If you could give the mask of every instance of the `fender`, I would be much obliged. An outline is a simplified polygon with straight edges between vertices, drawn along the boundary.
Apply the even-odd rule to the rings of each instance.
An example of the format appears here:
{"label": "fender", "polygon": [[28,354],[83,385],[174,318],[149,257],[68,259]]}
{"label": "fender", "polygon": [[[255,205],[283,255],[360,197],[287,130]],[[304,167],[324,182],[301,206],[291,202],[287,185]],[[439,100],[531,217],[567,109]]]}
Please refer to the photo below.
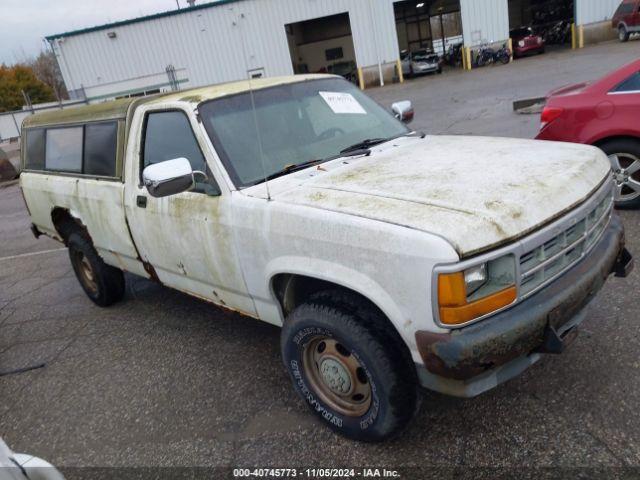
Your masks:
{"label": "fender", "polygon": [[270,299],[273,304],[278,306],[279,325],[283,324],[284,316],[273,287],[273,278],[279,274],[295,274],[310,277],[332,283],[354,291],[368,299],[384,313],[402,337],[412,350],[414,342],[413,333],[404,328],[405,317],[400,308],[384,288],[372,278],[340,264],[314,258],[295,256],[283,256],[270,261],[266,267],[264,277],[265,281],[264,290],[270,292]]}
{"label": "fender", "polygon": [[616,138],[623,137],[631,138],[640,140],[640,137],[638,137],[637,132],[629,129],[615,129],[604,132],[600,132],[588,138],[584,141],[585,144],[594,145],[601,143],[610,139]]}

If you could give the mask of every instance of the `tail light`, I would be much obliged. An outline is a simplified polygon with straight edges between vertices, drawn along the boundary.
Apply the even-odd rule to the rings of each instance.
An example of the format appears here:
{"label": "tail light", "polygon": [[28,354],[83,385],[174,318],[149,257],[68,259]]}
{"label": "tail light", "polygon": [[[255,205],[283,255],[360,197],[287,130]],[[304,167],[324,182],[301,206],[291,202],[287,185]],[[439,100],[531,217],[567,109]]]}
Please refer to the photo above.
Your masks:
{"label": "tail light", "polygon": [[540,46],[543,42],[543,41],[542,37],[537,37],[537,42]]}
{"label": "tail light", "polygon": [[560,117],[564,113],[564,109],[556,107],[545,107],[542,113],[541,118],[541,125],[540,130],[544,129],[548,125]]}

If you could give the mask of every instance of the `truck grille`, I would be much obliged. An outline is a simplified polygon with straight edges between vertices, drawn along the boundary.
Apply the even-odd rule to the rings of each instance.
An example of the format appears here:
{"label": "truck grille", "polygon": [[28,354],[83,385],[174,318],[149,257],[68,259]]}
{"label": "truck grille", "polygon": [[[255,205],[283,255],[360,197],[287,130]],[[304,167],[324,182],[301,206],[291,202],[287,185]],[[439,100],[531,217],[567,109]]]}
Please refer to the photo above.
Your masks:
{"label": "truck grille", "polygon": [[596,206],[587,212],[585,216],[577,219],[575,223],[547,241],[520,256],[520,298],[525,298],[533,293],[574,265],[590,251],[605,230],[612,212],[613,200],[611,195],[606,195]]}

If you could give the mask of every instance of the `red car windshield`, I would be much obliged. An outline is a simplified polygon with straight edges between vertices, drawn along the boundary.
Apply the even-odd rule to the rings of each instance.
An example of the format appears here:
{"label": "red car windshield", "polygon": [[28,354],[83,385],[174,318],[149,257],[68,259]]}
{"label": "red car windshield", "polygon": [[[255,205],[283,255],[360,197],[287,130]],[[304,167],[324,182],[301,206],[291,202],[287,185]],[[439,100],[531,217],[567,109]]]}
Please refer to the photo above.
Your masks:
{"label": "red car windshield", "polygon": [[519,29],[515,29],[510,32],[510,37],[513,38],[521,38],[533,35],[533,32],[531,28],[521,28]]}

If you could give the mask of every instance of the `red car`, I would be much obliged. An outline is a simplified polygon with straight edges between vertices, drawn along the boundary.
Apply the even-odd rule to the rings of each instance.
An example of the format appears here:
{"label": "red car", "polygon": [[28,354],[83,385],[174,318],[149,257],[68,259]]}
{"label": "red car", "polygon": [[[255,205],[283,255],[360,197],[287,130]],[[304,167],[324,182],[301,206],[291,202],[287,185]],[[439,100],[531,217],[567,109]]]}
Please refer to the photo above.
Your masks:
{"label": "red car", "polygon": [[598,146],[609,156],[613,169],[613,175],[616,186],[616,203],[618,207],[640,207],[640,60],[637,60],[593,83],[582,83],[561,88],[549,93],[541,119],[541,129],[536,139],[581,143]]}
{"label": "red car", "polygon": [[640,33],[640,0],[624,0],[615,13],[612,20],[613,28],[617,29],[619,38],[621,42],[625,42],[629,40],[630,35],[634,33]]}
{"label": "red car", "polygon": [[534,34],[530,27],[519,27],[521,28],[514,29],[510,31],[510,37],[512,41],[513,49],[515,57],[522,57],[531,54],[540,54],[545,52],[545,44],[543,38],[539,35]]}

